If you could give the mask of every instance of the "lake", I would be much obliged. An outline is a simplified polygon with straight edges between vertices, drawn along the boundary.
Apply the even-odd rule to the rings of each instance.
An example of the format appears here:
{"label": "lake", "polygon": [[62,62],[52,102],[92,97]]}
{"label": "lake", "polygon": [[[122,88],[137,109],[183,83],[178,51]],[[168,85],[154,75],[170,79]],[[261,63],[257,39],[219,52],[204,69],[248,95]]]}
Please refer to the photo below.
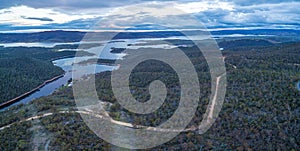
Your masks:
{"label": "lake", "polygon": [[[25,104],[31,101],[40,97],[49,95],[62,86],[67,85],[69,80],[72,78],[72,73],[75,71],[72,71],[73,65],[75,63],[79,63],[79,62],[91,59],[98,58],[96,55],[92,56],[86,56],[74,58],[67,58],[55,60],[54,59],[53,64],[63,69],[65,72],[64,76],[54,81],[47,84],[41,88],[37,91],[15,103],[11,104],[11,105],[0,110],[1,111],[5,110],[13,106],[20,104]],[[103,42],[107,44],[83,50],[91,53],[96,54],[99,50],[103,50],[101,54],[100,59],[122,59],[127,54],[123,53],[112,53],[110,52],[112,48],[125,48],[129,49],[150,48],[155,48],[170,49],[178,47],[170,44],[156,44],[158,45],[149,44],[148,46],[146,41],[163,40],[160,38],[156,39],[150,38],[145,39],[126,39],[121,41],[119,40],[117,41]],[[76,75],[81,76],[85,76],[83,75],[98,73],[106,71],[110,71],[118,69],[118,66],[114,66],[94,64],[79,65],[79,71],[84,71],[80,74],[76,73]],[[0,46],[9,47],[37,47],[50,48],[54,47],[58,45],[67,45],[82,44],[82,42],[76,42],[72,43],[14,43],[0,44]],[[62,49],[58,51],[68,51],[71,49]],[[74,51],[79,50],[83,49],[73,49]],[[143,44],[141,45],[134,45],[136,44]]]}

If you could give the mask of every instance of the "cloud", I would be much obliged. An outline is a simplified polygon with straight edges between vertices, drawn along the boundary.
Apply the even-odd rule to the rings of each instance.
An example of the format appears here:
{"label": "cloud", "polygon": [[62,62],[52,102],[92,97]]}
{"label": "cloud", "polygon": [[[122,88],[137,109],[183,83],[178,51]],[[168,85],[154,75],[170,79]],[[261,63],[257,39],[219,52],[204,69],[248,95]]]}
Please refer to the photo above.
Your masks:
{"label": "cloud", "polygon": [[[116,7],[120,7],[134,4],[138,4],[146,2],[153,2],[153,0],[113,0],[109,1],[97,0],[1,0],[0,9],[15,6],[24,5],[35,8],[67,8],[72,9],[93,8],[101,8]],[[223,2],[229,2],[229,1],[236,4],[240,6],[248,6],[267,3],[268,4],[274,4],[283,2],[283,0],[227,0]],[[174,2],[181,3],[200,2],[209,2],[209,0],[157,0],[154,2]],[[284,0],[284,2],[292,2],[296,0],[294,0]]]}
{"label": "cloud", "polygon": [[229,13],[225,15],[221,18],[220,18],[223,22],[241,24],[245,25],[250,24],[283,24],[298,23],[300,22],[300,18],[299,14],[300,12],[299,8],[300,6],[300,2],[283,2],[285,3],[271,4],[262,4],[247,6],[242,6],[238,7],[233,11],[227,12]]}
{"label": "cloud", "polygon": [[200,1],[196,2],[184,3],[175,4],[175,7],[180,9],[188,13],[196,13],[208,11],[215,10],[219,10],[230,11],[234,10],[235,5],[231,2],[224,2],[216,0],[213,0],[209,1]]}
{"label": "cloud", "polygon": [[198,26],[199,22],[190,16],[191,15],[175,7],[174,8],[174,3],[148,3],[146,4],[142,4],[134,5],[126,7],[119,8],[111,13],[106,15],[101,21],[97,29],[107,29],[111,28],[116,29],[129,29],[127,28],[135,29],[139,27],[142,28],[143,25],[150,25],[154,27],[162,26],[170,28],[180,29],[193,26]]}
{"label": "cloud", "polygon": [[[0,10],[0,29],[6,29],[19,27],[34,28],[63,28],[84,29],[91,28],[98,21],[104,17],[102,28],[107,29],[123,29],[129,28],[136,29],[135,26],[144,25],[152,25],[153,21],[159,24],[165,24],[172,26],[193,27],[185,25],[188,23],[192,25],[193,23],[188,20],[189,15],[193,15],[208,28],[227,27],[238,27],[291,28],[299,27],[300,19],[300,2],[295,2],[291,0],[279,1],[281,0],[259,0],[255,1],[243,0],[179,0],[159,0],[155,1],[145,0],[130,0],[126,1],[122,0],[106,1],[84,0],[74,0],[70,1],[64,0],[54,0],[50,1],[40,0],[2,0],[0,8],[5,8]],[[140,9],[128,6],[130,9],[124,10],[128,5],[144,3],[145,1],[148,8],[143,8],[137,13],[132,13],[136,11],[131,9]],[[139,28],[147,28],[141,26]]]}
{"label": "cloud", "polygon": [[[134,9],[128,9],[128,11],[121,11],[108,18],[107,22],[112,27],[122,27],[138,25],[143,23],[156,22],[157,24],[172,23],[170,26],[176,25],[184,28],[193,26],[186,26],[186,23],[193,23],[186,19],[189,14],[196,16],[200,22],[209,28],[220,27],[246,27],[269,28],[298,28],[300,21],[300,2],[265,3],[261,4],[254,3],[248,6],[240,5],[232,2],[217,0],[212,1],[190,2],[184,3],[174,2],[147,4],[147,8],[142,8],[141,13],[137,14],[132,11]],[[171,8],[173,7],[183,10],[179,11]],[[111,23],[113,21],[116,23]]]}
{"label": "cloud", "polygon": [[37,20],[42,21],[48,21],[50,22],[55,21],[51,19],[46,17],[41,18],[35,17],[29,17],[21,16],[22,18],[27,19]]}
{"label": "cloud", "polygon": [[299,28],[300,18],[300,2],[286,1],[278,3],[277,4],[278,0],[272,1],[260,1],[261,3],[255,1],[251,1],[243,3],[243,0],[223,1],[216,0],[208,2],[204,1],[200,2],[180,3],[177,4],[178,8],[185,10],[189,13],[191,13],[197,17],[199,21],[205,24],[208,28],[221,27],[249,27],[272,28]]}
{"label": "cloud", "polygon": [[[151,2],[154,0],[105,0],[107,1],[99,0],[1,0],[1,3],[0,8],[12,7],[13,6],[24,5],[35,8],[54,8],[75,9],[99,8],[118,7],[130,5],[134,4],[138,4],[146,2]],[[159,0],[159,2],[162,2],[171,1],[173,0]],[[180,0],[183,1],[191,1],[189,0]]]}
{"label": "cloud", "polygon": [[53,23],[61,24],[69,22],[80,19],[85,19],[98,17],[94,15],[70,14],[68,14],[52,10],[53,9],[39,8],[40,9],[33,8],[26,6],[15,6],[17,7],[12,7],[5,9],[1,9],[0,12],[0,23],[3,24],[9,24],[13,26],[35,26],[49,24],[55,24]]}

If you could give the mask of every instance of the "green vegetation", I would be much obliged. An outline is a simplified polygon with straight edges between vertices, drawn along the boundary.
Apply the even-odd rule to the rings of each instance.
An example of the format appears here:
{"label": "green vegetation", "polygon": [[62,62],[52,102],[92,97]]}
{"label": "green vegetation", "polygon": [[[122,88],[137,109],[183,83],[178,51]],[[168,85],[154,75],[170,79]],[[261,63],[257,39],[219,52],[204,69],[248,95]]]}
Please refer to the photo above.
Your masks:
{"label": "green vegetation", "polygon": [[[56,52],[57,48],[51,48],[29,47],[0,47],[0,103],[7,101],[27,92],[40,85],[45,81],[59,75],[63,74],[65,72],[60,68],[53,65],[51,61],[60,58],[72,57],[75,56],[76,51],[68,51]],[[91,55],[90,53],[84,52],[79,52],[79,55]]]}
{"label": "green vegetation", "polygon": [[[228,85],[226,96],[223,107],[216,122],[205,134],[199,135],[197,131],[183,132],[168,143],[148,150],[297,150],[300,146],[300,114],[299,110],[300,104],[300,92],[295,88],[295,84],[300,80],[300,43],[298,43],[255,47],[247,46],[223,50],[226,64]],[[55,113],[39,119],[38,126],[45,128],[47,140],[51,140],[48,149],[53,150],[110,150],[118,148],[109,144],[95,135],[85,124],[78,113],[61,113],[61,111],[75,111],[76,109],[71,87],[65,87],[49,96],[43,97],[33,101],[29,104],[11,108],[0,115],[1,127],[37,115],[42,115],[46,113]],[[166,84],[168,92],[165,102],[160,109],[150,115],[138,115],[130,113],[121,107],[113,96],[110,83],[110,72],[104,72],[96,75],[96,86],[99,99],[109,104],[106,109],[113,119],[138,125],[155,126],[167,120],[173,113],[179,102],[178,98],[180,87],[177,76],[171,67],[161,62],[151,60],[140,64],[135,68],[130,78],[130,87],[133,95],[137,100],[142,102],[149,99],[148,85],[152,80],[161,80]],[[207,65],[202,56],[194,47],[182,48],[192,61],[198,73],[201,86],[198,111],[188,127],[197,127],[207,106],[210,89],[210,76]],[[35,130],[28,128],[33,122],[29,121],[13,125],[0,131],[1,143],[1,150],[14,150],[24,146],[23,141],[33,144],[30,132]],[[29,134],[22,137],[16,137],[16,141],[11,141],[11,134],[18,136]],[[47,141],[41,144],[45,145]]]}
{"label": "green vegetation", "polygon": [[102,65],[100,64],[105,65],[111,65],[109,66],[115,65],[116,60],[108,59],[99,59],[94,58],[86,60],[85,60],[78,63],[79,64],[81,65],[92,64],[96,63]]}
{"label": "green vegetation", "polygon": [[8,58],[0,59],[0,84],[1,82],[0,89],[0,101],[1,103],[9,100],[31,90],[41,84],[45,81],[59,75],[64,73],[64,71],[58,67],[54,66],[50,61],[43,61],[31,58],[24,57],[20,58]]}
{"label": "green vegetation", "polygon": [[[32,136],[32,132],[30,131],[31,125],[31,123],[27,122],[28,123],[21,124],[17,124],[11,127],[7,128],[7,131],[0,131],[0,135],[1,137],[0,139],[1,143],[0,150],[30,150],[31,148],[30,144],[30,140]],[[8,130],[9,132],[9,133],[7,132]]]}

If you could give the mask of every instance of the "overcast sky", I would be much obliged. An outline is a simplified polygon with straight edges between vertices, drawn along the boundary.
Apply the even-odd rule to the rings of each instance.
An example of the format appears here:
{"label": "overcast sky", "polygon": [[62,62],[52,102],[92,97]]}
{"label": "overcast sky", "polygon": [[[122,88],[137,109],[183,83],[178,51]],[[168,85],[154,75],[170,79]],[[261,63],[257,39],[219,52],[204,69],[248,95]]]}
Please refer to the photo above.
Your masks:
{"label": "overcast sky", "polygon": [[[114,29],[121,28],[130,28],[134,26],[132,20],[138,18],[136,14],[130,14],[131,16],[128,21],[124,20],[124,14],[112,13],[124,8],[133,5],[143,3],[149,4],[161,9],[167,9],[166,6],[182,10],[187,15],[193,15],[208,28],[232,28],[236,27],[243,28],[290,28],[294,29],[300,27],[300,2],[289,0],[223,0],[175,0],[177,1],[167,0],[154,1],[146,0],[113,0],[109,1],[97,0],[1,0],[0,9],[0,30],[33,29],[88,29],[90,28],[101,19],[106,18],[112,14],[114,18],[123,18],[122,22],[119,22],[118,25],[111,23],[106,29],[110,28]],[[182,16],[182,13],[169,12],[167,15],[176,16],[174,15]],[[149,14],[147,14],[147,19],[156,22],[154,17],[149,18]],[[138,23],[142,25],[145,18]]]}

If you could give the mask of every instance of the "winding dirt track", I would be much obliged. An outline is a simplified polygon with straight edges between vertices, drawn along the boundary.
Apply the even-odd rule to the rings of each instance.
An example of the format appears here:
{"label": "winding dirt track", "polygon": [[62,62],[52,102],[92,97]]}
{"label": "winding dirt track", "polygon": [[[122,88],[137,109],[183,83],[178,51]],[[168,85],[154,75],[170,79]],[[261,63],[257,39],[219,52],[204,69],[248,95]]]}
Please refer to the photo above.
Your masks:
{"label": "winding dirt track", "polygon": [[[135,125],[135,126],[130,123],[123,122],[119,121],[117,121],[109,117],[104,116],[90,112],[86,111],[61,111],[57,113],[61,114],[76,113],[84,114],[92,116],[103,119],[104,120],[108,120],[113,123],[119,125],[128,127],[133,128],[144,128],[148,130],[156,131],[167,132],[181,132],[194,131],[198,129],[196,128],[191,128],[183,130],[166,129],[162,129],[154,127],[150,127],[139,125]],[[49,116],[51,116],[55,113],[46,113],[38,116],[34,116],[17,122],[12,123],[8,125],[4,126],[0,128],[0,131],[6,128],[8,128],[14,125],[14,124],[21,123],[29,121],[38,119]]]}
{"label": "winding dirt track", "polygon": [[[194,127],[185,129],[184,130],[172,129],[163,129],[155,127],[150,127],[139,125],[133,125],[130,123],[123,122],[114,120],[106,114],[102,115],[94,113],[90,111],[60,111],[56,113],[62,114],[73,113],[77,113],[84,114],[96,117],[104,120],[108,120],[113,123],[119,125],[128,127],[133,128],[143,128],[151,131],[166,132],[183,132],[194,131],[198,130],[198,127]],[[14,124],[26,122],[32,120],[34,120],[49,116],[53,115],[55,113],[46,113],[44,114],[35,116],[12,123],[7,125],[0,128],[0,131],[6,128],[8,128],[14,125]],[[217,101],[218,89],[220,81],[220,78],[224,75],[222,74],[216,78],[216,89],[215,93],[213,97],[212,103],[210,111],[208,115],[208,118],[213,118],[213,112],[216,101]]]}

